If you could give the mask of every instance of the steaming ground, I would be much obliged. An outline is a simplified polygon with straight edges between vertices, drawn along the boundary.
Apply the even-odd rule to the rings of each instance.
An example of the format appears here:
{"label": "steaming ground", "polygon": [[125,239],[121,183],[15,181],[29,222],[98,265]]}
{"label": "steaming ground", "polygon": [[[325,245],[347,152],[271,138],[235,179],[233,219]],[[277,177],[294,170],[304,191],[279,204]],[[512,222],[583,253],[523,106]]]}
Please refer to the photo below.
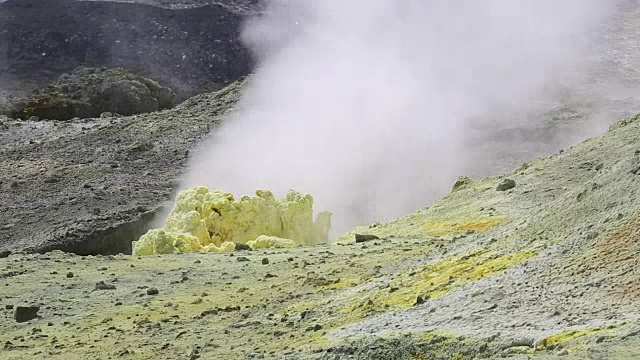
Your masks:
{"label": "steaming ground", "polygon": [[[383,359],[387,360],[504,358],[523,359],[635,359],[640,357],[640,271],[637,256],[640,246],[640,194],[637,190],[640,179],[640,114],[617,123],[604,136],[592,138],[561,153],[533,160],[504,175],[515,182],[515,187],[503,192],[495,188],[504,179],[493,177],[463,184],[434,205],[396,220],[355,230],[380,237],[365,243],[336,245],[209,254],[188,253],[157,256],[79,256],[58,251],[42,254],[0,253],[0,339],[2,359],[230,359]],[[199,97],[191,100],[191,106],[208,100],[221,105],[232,100],[220,94],[214,98]],[[138,127],[150,124],[139,117]],[[169,111],[163,116],[179,115]]]}
{"label": "steaming ground", "polygon": [[[453,183],[426,183],[428,176],[492,173],[522,157],[528,160],[503,175],[515,181],[516,187],[502,193],[495,188],[504,179],[492,177],[463,185],[432,206],[390,222],[355,230],[378,235],[380,239],[361,244],[210,254],[178,254],[163,256],[78,256],[57,251],[44,254],[9,253],[0,247],[0,358],[12,359],[122,358],[327,359],[485,358],[546,359],[631,359],[640,357],[640,272],[637,265],[640,246],[640,151],[640,115],[620,121],[607,133],[557,153],[559,145],[598,132],[625,113],[637,111],[639,13],[622,11],[595,36],[593,50],[571,69],[576,76],[556,77],[520,103],[485,102],[462,96],[449,108],[457,83],[439,93],[444,103],[429,104],[429,84],[422,84],[424,107],[416,99],[411,76],[375,72],[373,77],[402,94],[395,97],[368,82],[353,91],[351,81],[335,82],[325,89],[322,75],[337,72],[330,62],[318,77],[284,79],[299,95],[268,76],[269,62],[249,83],[239,82],[215,94],[204,94],[166,112],[120,118],[86,119],[68,123],[0,120],[2,192],[8,210],[0,213],[0,246],[10,240],[11,250],[30,244],[55,245],[55,240],[93,245],[106,236],[87,234],[108,225],[119,240],[133,232],[115,226],[159,204],[174,188],[174,181],[192,145],[229,115],[244,87],[246,96],[233,122],[215,135],[216,144],[202,149],[191,176],[184,181],[201,181],[234,190],[269,182],[284,188],[290,185],[315,185],[325,196],[323,208],[361,198],[372,203],[371,212],[344,211],[343,223],[363,221],[380,210],[373,207],[393,198],[377,191],[396,185],[393,195],[425,190],[423,201],[449,189]],[[324,104],[307,111],[306,104],[335,99],[348,110]],[[435,121],[430,115],[450,114],[453,122]],[[349,110],[366,115],[334,119],[328,115],[341,116]],[[352,108],[353,98],[362,93],[363,106]],[[271,85],[274,97],[257,96]],[[535,153],[555,153],[532,161]],[[427,122],[421,127],[409,114]],[[451,135],[435,146],[440,134]],[[436,155],[418,157],[431,148]],[[425,187],[406,188],[411,181]],[[361,165],[354,163],[361,158],[372,161]],[[466,115],[458,123],[452,114]]]}
{"label": "steaming ground", "polygon": [[602,132],[611,120],[639,109],[633,90],[637,89],[637,56],[618,53],[637,48],[635,6],[622,1],[494,1],[485,2],[397,1],[309,1],[292,3],[274,0],[267,2],[267,14],[248,22],[243,38],[260,60],[258,68],[244,94],[235,116],[224,124],[195,155],[180,187],[204,184],[239,194],[266,187],[280,194],[291,188],[314,194],[317,209],[335,211],[335,235],[355,225],[397,217],[424,206],[445,194],[458,175],[483,176],[499,172],[539,154],[551,153],[579,139]]}

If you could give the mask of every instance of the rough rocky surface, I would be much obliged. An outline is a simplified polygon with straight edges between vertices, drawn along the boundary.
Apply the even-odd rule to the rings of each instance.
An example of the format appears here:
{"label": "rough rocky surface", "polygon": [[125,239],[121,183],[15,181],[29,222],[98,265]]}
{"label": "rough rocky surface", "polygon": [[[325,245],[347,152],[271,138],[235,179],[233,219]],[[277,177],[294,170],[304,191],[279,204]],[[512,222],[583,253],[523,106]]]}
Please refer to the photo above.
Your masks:
{"label": "rough rocky surface", "polygon": [[174,90],[179,102],[194,94],[218,89],[249,73],[254,61],[238,39],[244,17],[256,12],[252,1],[228,0],[196,2],[197,8],[190,6],[159,7],[159,2],[131,2],[56,0],[9,0],[0,4],[0,104],[3,91],[18,97],[48,83],[80,66],[117,68],[121,67],[160,82]]}
{"label": "rough rocky surface", "polygon": [[[241,245],[231,254],[181,254],[141,257],[122,255],[79,256],[85,254],[128,252],[132,241],[147,229],[147,223],[164,201],[174,197],[173,188],[190,149],[235,106],[242,82],[217,93],[200,95],[171,110],[145,115],[69,121],[17,121],[0,118],[0,204],[8,204],[0,213],[0,358],[7,359],[177,359],[462,359],[485,358],[540,359],[640,359],[640,295],[638,257],[640,246],[640,115],[617,122],[609,132],[562,151],[515,167],[501,176],[460,178],[449,195],[432,205],[397,220],[357,228],[340,238],[341,245],[251,251]],[[637,49],[638,40],[631,35],[640,23],[632,16],[621,20],[623,46],[611,50],[626,80],[637,81],[637,58],[619,49]],[[545,124],[534,130],[518,125],[493,132],[499,142],[567,134]],[[552,120],[561,124],[584,121],[592,114],[588,101],[564,106],[561,101]],[[636,110],[638,98],[630,96],[617,102],[620,113]],[[16,309],[37,309],[37,317],[18,323]],[[510,161],[498,156],[495,161],[505,166],[521,156],[510,147],[503,148]],[[516,187],[496,191],[505,177],[514,181]],[[31,255],[20,250],[45,252],[54,249],[76,251],[79,255],[56,251]],[[475,157],[496,152],[478,146]],[[152,5],[166,6],[159,0]]]}
{"label": "rough rocky surface", "polygon": [[196,8],[211,5],[219,5],[225,7],[234,12],[243,14],[247,13],[251,13],[257,10],[261,9],[261,0],[76,0],[79,1],[106,2],[113,2],[130,3],[150,5],[168,9],[179,9]]}
{"label": "rough rocky surface", "polygon": [[[0,317],[0,338],[6,359],[69,358],[153,358],[376,359],[459,359],[507,357],[517,359],[628,359],[640,356],[640,321],[637,255],[640,208],[638,185],[640,115],[617,122],[606,135],[585,141],[561,153],[531,161],[505,175],[519,185],[502,193],[495,190],[502,177],[491,177],[467,183],[437,203],[400,219],[355,229],[341,238],[343,244],[290,249],[236,252],[229,254],[191,254],[138,257],[125,256],[79,256],[56,251],[44,254],[13,254],[0,260],[4,316]],[[14,306],[40,306],[39,318],[18,324],[12,315]],[[364,243],[356,243],[356,234],[380,237]]]}
{"label": "rough rocky surface", "polygon": [[68,120],[74,118],[86,118],[97,117],[106,112],[122,115],[130,115],[153,112],[171,108],[175,106],[175,94],[171,89],[160,86],[157,82],[128,72],[123,69],[91,68],[81,68],[75,69],[71,74],[64,74],[55,82],[43,88],[37,89],[30,95],[9,102],[1,112],[14,119],[30,119],[33,115],[39,119]]}
{"label": "rough rocky surface", "polygon": [[0,203],[4,204],[0,216],[0,251],[42,251],[58,249],[84,254],[131,252],[131,243],[146,231],[153,214],[172,196],[177,180],[190,151],[235,105],[243,82],[241,81],[217,93],[199,95],[170,110],[127,117],[107,117],[67,121],[43,120],[38,121],[0,120]]}

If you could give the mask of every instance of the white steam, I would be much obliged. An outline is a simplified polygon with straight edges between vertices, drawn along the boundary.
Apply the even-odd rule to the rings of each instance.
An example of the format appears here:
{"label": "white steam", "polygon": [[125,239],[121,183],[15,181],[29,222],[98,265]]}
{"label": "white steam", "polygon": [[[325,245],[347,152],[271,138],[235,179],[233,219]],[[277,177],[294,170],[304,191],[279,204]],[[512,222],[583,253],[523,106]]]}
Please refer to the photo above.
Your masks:
{"label": "white steam", "polygon": [[259,58],[259,67],[246,90],[238,110],[195,155],[181,187],[204,185],[238,194],[250,194],[259,188],[273,189],[279,196],[292,188],[315,195],[315,209],[333,211],[336,231],[341,232],[352,226],[397,217],[427,205],[449,191],[456,177],[471,171],[491,171],[492,160],[480,165],[478,161],[496,154],[477,155],[477,149],[469,145],[478,131],[486,135],[512,121],[516,114],[530,112],[541,92],[555,84],[580,84],[589,65],[587,59],[596,33],[615,11],[616,1],[588,0],[300,0],[296,1],[272,0],[267,3],[267,13],[248,22],[243,38]]}

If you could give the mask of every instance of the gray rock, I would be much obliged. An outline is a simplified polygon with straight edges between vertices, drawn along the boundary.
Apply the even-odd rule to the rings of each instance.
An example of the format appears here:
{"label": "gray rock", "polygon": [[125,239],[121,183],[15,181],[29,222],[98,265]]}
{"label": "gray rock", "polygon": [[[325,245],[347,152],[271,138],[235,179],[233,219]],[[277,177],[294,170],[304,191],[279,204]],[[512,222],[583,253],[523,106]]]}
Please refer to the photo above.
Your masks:
{"label": "gray rock", "polygon": [[369,234],[355,234],[355,242],[358,243],[362,243],[370,241],[378,240],[380,239],[378,236]]}
{"label": "gray rock", "polygon": [[242,243],[236,243],[235,246],[235,250],[238,251],[250,251],[251,249],[249,245]]}
{"label": "gray rock", "polygon": [[159,290],[158,289],[154,287],[151,287],[146,290],[147,295],[157,295],[159,294]]}
{"label": "gray rock", "polygon": [[116,286],[112,284],[107,284],[103,281],[101,281],[95,284],[95,290],[115,290],[116,288]]}
{"label": "gray rock", "polygon": [[506,191],[512,189],[516,187],[516,183],[514,180],[507,178],[503,179],[502,179],[497,186],[496,190],[499,191]]}
{"label": "gray rock", "polygon": [[16,322],[20,323],[29,321],[34,319],[38,317],[38,311],[40,310],[39,306],[17,306],[14,310],[14,318]]}
{"label": "gray rock", "polygon": [[451,191],[455,192],[473,183],[472,179],[466,176],[459,176],[456,180],[453,187]]}

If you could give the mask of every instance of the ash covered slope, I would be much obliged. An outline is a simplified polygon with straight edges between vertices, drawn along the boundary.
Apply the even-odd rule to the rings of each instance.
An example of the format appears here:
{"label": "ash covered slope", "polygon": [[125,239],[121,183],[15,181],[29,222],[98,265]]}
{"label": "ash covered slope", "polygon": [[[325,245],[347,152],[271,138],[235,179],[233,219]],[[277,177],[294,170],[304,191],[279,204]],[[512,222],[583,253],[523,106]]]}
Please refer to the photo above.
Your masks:
{"label": "ash covered slope", "polygon": [[17,250],[40,251],[60,249],[81,254],[130,252],[131,243],[147,230],[146,225],[154,212],[170,197],[190,151],[234,106],[239,97],[242,80],[217,93],[197,95],[172,110],[128,117],[91,119],[72,121],[26,121],[0,120],[0,203],[4,204],[0,216],[0,250]]}
{"label": "ash covered slope", "polygon": [[180,101],[196,93],[215,90],[249,73],[253,66],[253,61],[239,39],[242,22],[251,9],[246,3],[231,0],[204,3],[198,8],[165,8],[132,2],[56,0],[39,1],[29,0],[10,0],[0,4],[0,90],[19,95],[46,84],[79,66],[102,67],[122,67],[158,81],[176,91]]}
{"label": "ash covered slope", "polygon": [[0,318],[0,337],[7,359],[36,359],[46,352],[51,359],[64,359],[74,355],[102,359],[113,357],[173,359],[187,355],[204,358],[333,359],[458,359],[510,357],[518,359],[586,358],[627,359],[640,357],[640,296],[637,261],[639,245],[640,115],[616,123],[606,135],[585,141],[561,153],[528,162],[505,176],[460,181],[451,194],[429,207],[395,221],[360,228],[342,239],[349,244],[353,233],[375,235],[380,239],[358,244],[218,254],[188,254],[151,257],[81,257],[57,252],[41,255],[16,254],[0,260],[4,304],[18,306],[33,304],[40,306],[39,315],[26,324],[15,322],[13,310],[5,310]]}
{"label": "ash covered slope", "polygon": [[181,9],[201,7],[211,5],[220,5],[227,8],[235,13],[243,14],[255,12],[257,10],[262,8],[260,6],[261,0],[76,0],[76,1],[99,2],[112,2],[131,3],[149,5],[169,9]]}
{"label": "ash covered slope", "polygon": [[[485,179],[479,182],[461,181],[450,195],[429,207],[404,218],[372,227],[355,229],[353,233],[375,234],[382,238],[396,237],[420,239],[426,236],[434,238],[440,249],[411,275],[394,273],[384,279],[399,290],[391,293],[385,289],[353,291],[354,311],[388,313],[374,317],[362,323],[344,328],[333,334],[337,336],[384,333],[397,329],[422,332],[439,329],[470,337],[481,337],[493,333],[530,340],[530,345],[554,332],[575,331],[581,336],[613,329],[637,326],[640,315],[638,308],[640,297],[638,262],[640,202],[639,186],[640,182],[640,114],[616,123],[605,136],[591,139],[558,154],[529,162],[503,177]],[[412,307],[419,295],[428,305],[390,314],[388,307],[399,309]],[[342,240],[349,243],[353,234],[346,234]]]}

